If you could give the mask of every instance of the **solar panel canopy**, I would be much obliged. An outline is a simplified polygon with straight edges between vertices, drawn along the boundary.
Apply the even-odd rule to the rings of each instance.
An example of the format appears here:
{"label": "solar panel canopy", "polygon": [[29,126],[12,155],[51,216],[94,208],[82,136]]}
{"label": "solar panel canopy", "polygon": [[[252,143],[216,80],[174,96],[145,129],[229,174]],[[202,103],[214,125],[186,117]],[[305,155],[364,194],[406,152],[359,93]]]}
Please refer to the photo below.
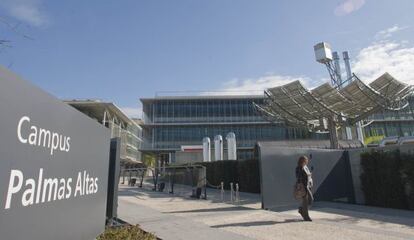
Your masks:
{"label": "solar panel canopy", "polygon": [[280,86],[265,90],[266,97],[265,104],[255,106],[263,115],[271,121],[280,122],[282,121],[292,125],[314,126],[323,124],[324,119],[330,119],[337,125],[352,125],[374,113],[385,109],[392,110],[398,110],[402,109],[408,105],[406,98],[413,93],[413,87],[397,80],[388,73],[385,73],[370,84],[366,84],[353,74],[353,80],[347,85],[340,88],[336,88],[327,83],[321,85],[311,90],[309,90],[302,85],[300,81],[296,81]]}

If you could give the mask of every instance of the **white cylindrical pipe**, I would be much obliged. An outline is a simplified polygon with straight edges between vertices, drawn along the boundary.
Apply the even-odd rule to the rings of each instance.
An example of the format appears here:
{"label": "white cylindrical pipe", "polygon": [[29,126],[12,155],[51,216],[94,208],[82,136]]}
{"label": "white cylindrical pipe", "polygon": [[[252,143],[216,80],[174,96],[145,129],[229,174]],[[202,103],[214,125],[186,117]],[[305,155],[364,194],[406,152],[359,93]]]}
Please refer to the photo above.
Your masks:
{"label": "white cylindrical pipe", "polygon": [[337,52],[333,52],[333,61],[334,59],[335,70],[337,77],[338,82],[335,84],[338,84],[340,86],[342,83],[342,76],[340,63],[339,59],[340,60],[339,56]]}
{"label": "white cylindrical pipe", "polygon": [[211,160],[211,144],[210,139],[209,137],[205,137],[204,139],[203,137],[203,161],[206,162],[210,162]]}
{"label": "white cylindrical pipe", "polygon": [[350,63],[349,53],[348,51],[344,51],[343,54],[343,58],[345,63],[345,67],[347,75],[347,81],[351,81],[352,75],[352,73]]}
{"label": "white cylindrical pipe", "polygon": [[215,159],[216,161],[223,160],[223,139],[221,135],[217,135],[216,137],[215,135],[214,141],[215,155]]}
{"label": "white cylindrical pipe", "polygon": [[352,129],[350,127],[346,127],[346,139],[348,140],[352,140]]}
{"label": "white cylindrical pipe", "polygon": [[236,137],[234,133],[232,132],[231,132],[227,134],[226,138],[227,144],[228,156],[228,160],[237,160],[237,152],[236,141]]}
{"label": "white cylindrical pipe", "polygon": [[[352,81],[352,72],[350,62],[349,52],[348,51],[344,51],[343,54],[343,58],[345,63],[345,67],[347,75],[347,84],[351,83]],[[359,141],[363,144],[364,144],[364,137],[363,128],[361,122],[357,122],[356,124],[357,136]]]}

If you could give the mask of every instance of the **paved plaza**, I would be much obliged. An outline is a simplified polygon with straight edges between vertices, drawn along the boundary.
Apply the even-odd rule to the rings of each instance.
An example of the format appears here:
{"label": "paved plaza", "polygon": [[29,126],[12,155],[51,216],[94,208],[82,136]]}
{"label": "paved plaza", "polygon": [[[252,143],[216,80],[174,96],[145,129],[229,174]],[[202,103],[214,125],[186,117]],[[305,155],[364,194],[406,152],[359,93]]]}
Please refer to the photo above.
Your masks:
{"label": "paved plaza", "polygon": [[314,222],[302,222],[295,209],[281,212],[273,212],[260,209],[260,195],[240,193],[241,202],[237,205],[229,203],[229,193],[225,193],[225,203],[222,202],[220,192],[209,189],[208,200],[197,200],[182,196],[173,195],[132,187],[120,186],[119,197],[119,217],[132,224],[138,224],[145,230],[154,233],[163,240],[194,239],[236,239],[343,239],[373,239],[377,240],[386,239],[414,239],[414,212],[335,203],[316,203],[310,213],[313,218]]}

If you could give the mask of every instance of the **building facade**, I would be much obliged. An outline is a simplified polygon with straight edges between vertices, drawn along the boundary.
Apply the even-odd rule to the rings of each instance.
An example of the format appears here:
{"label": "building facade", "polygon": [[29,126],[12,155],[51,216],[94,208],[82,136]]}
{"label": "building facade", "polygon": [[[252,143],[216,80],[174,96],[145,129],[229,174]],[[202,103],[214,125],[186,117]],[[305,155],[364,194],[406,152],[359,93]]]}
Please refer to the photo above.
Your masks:
{"label": "building facade", "polygon": [[374,141],[383,137],[388,137],[397,136],[401,137],[406,136],[414,136],[414,96],[411,96],[408,98],[409,106],[399,111],[383,111],[379,113],[375,114],[371,116],[367,119],[367,124],[364,128],[364,133],[367,140],[373,139]]}
{"label": "building facade", "polygon": [[[166,97],[145,98],[141,99],[143,110],[143,134],[144,144],[142,148],[143,152],[149,152],[157,154],[161,159],[170,162],[175,162],[175,153],[180,150],[182,146],[195,145],[201,145],[203,137],[210,137],[213,144],[214,136],[219,135],[225,136],[230,132],[234,132],[236,136],[238,152],[237,153],[238,159],[249,159],[253,158],[253,151],[255,144],[259,141],[272,141],[290,139],[300,139],[313,137],[306,129],[291,128],[286,127],[282,124],[277,124],[271,123],[263,119],[255,110],[253,103],[262,103],[265,97],[261,96],[206,96]],[[228,147],[224,145],[225,150]]]}
{"label": "building facade", "polygon": [[[182,146],[201,145],[203,137],[211,137],[211,147],[214,148],[213,138],[217,135],[225,136],[230,132],[234,132],[237,140],[237,153],[238,159],[249,159],[253,158],[255,144],[259,141],[270,141],[304,139],[328,139],[328,135],[312,133],[305,129],[288,127],[282,124],[277,124],[267,121],[255,110],[253,103],[262,104],[265,97],[261,95],[253,96],[231,96],[169,96],[140,99],[143,107],[143,140],[142,151],[156,154],[158,159],[169,162],[175,162],[176,153],[180,151]],[[414,97],[409,97],[409,106],[400,111],[386,111],[370,116],[367,120],[364,129],[366,144],[384,137],[393,136],[414,136]]]}
{"label": "building facade", "polygon": [[96,100],[73,100],[69,101],[63,101],[65,102],[108,128],[111,133],[111,138],[117,137],[121,139],[121,151],[120,156],[121,160],[121,164],[137,164],[142,163],[142,155],[140,151],[143,142],[142,137],[142,128],[137,123],[138,121],[130,118],[122,112],[122,110],[114,104],[109,102],[103,102]]}

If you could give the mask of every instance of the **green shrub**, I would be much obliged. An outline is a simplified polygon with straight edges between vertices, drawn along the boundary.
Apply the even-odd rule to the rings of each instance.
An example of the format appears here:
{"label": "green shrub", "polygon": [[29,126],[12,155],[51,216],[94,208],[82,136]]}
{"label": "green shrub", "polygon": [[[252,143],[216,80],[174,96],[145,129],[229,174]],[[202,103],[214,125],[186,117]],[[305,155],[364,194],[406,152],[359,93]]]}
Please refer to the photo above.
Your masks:
{"label": "green shrub", "polygon": [[202,163],[206,168],[207,179],[209,183],[209,184],[217,186],[223,181],[224,185],[225,189],[229,189],[229,186],[230,182],[238,182],[237,169],[237,162],[235,161],[213,161],[215,162],[210,162]]}
{"label": "green shrub", "polygon": [[158,239],[153,235],[154,234],[148,233],[142,230],[137,225],[135,226],[113,227],[109,227],[105,230],[106,231],[96,238],[98,239],[96,240],[154,240]]}
{"label": "green shrub", "polygon": [[403,164],[403,168],[402,172],[403,176],[403,180],[407,191],[406,193],[408,197],[408,205],[409,209],[414,210],[414,155],[412,154],[402,154],[401,157]]}
{"label": "green shrub", "polygon": [[224,188],[228,190],[231,182],[235,183],[239,183],[240,191],[245,192],[260,193],[260,181],[258,161],[256,160],[241,160],[239,161],[222,161],[206,162],[202,163],[206,168],[207,173],[207,178],[208,182],[212,185],[219,186],[223,181],[224,185]]}
{"label": "green shrub", "polygon": [[401,155],[397,149],[396,151],[372,151],[361,154],[361,164],[363,171],[361,178],[362,189],[364,193],[366,204],[369,205],[384,207],[406,209],[413,208],[414,191],[413,187],[406,187],[409,186],[414,186],[414,155]]}
{"label": "green shrub", "polygon": [[256,160],[246,160],[242,161],[239,161],[238,164],[237,168],[238,172],[238,180],[240,187],[240,191],[244,192],[259,193],[260,193],[260,181],[259,162]]}

